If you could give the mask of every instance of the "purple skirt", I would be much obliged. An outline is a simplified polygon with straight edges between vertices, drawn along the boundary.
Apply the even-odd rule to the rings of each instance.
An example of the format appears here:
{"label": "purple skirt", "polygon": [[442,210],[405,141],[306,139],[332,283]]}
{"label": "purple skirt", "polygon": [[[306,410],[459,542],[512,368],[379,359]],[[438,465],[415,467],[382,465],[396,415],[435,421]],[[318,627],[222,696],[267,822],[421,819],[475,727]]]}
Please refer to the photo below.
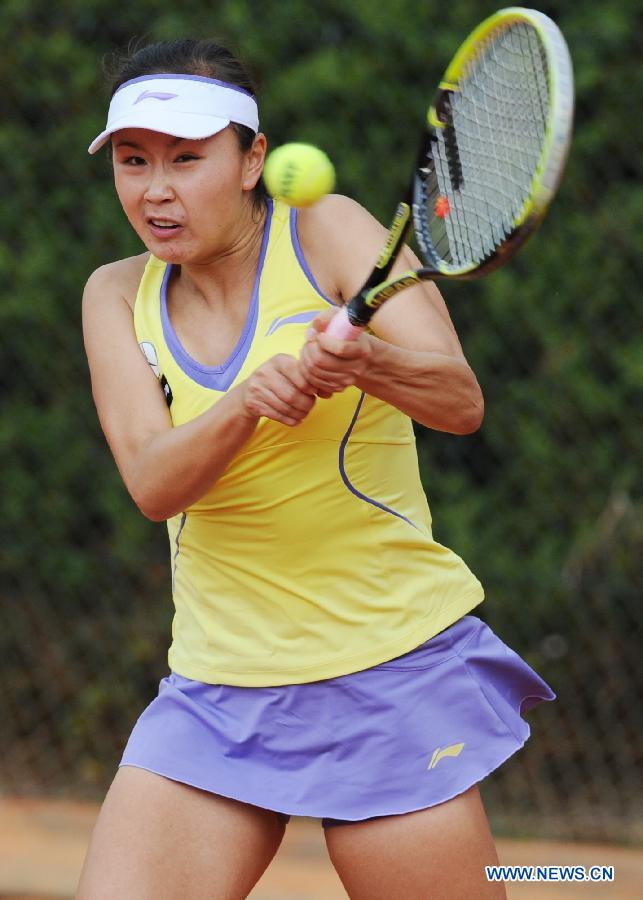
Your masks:
{"label": "purple skirt", "polygon": [[410,812],[442,803],[475,785],[523,746],[531,731],[521,715],[540,702],[556,697],[548,685],[477,617],[467,616],[407,654],[361,672],[310,683],[261,688],[203,684],[173,673],[161,681],[159,693],[136,722],[120,764],[139,767],[210,792],[285,814],[321,818],[328,824]]}

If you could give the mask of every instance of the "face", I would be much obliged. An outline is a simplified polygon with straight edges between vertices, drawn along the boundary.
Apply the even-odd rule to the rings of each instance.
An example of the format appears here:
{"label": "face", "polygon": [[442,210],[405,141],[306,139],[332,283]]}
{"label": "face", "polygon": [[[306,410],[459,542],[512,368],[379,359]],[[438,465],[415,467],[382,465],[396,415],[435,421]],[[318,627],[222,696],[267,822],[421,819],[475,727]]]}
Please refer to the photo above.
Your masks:
{"label": "face", "polygon": [[246,153],[241,151],[234,130],[227,128],[213,136],[202,140],[187,140],[144,129],[124,129],[115,133],[112,139],[115,186],[126,216],[146,247],[161,260],[178,264],[204,264],[225,252],[246,229],[252,206],[251,191],[259,177],[265,153],[265,138],[259,133],[251,150]]}

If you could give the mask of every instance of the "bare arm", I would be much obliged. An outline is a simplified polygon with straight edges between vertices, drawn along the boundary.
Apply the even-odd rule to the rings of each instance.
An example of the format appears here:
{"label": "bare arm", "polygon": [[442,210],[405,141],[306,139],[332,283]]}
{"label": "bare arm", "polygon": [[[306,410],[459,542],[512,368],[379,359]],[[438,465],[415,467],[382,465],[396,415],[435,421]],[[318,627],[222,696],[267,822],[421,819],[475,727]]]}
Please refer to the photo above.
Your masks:
{"label": "bare arm", "polygon": [[93,394],[101,424],[125,484],[135,502],[147,517],[156,521],[167,519],[195,502],[210,488],[252,434],[261,416],[266,415],[287,425],[294,425],[308,413],[314,402],[300,373],[297,361],[284,355],[273,358],[204,413],[186,424],[173,428],[162,390],[139,348],[135,336],[131,304],[128,300],[132,285],[130,260],[100,269],[88,280],[83,299],[83,329],[92,382]]}
{"label": "bare arm", "polygon": [[410,351],[370,336],[369,341],[375,345],[368,368],[354,382],[362,390],[394,405],[419,423],[431,428],[456,434],[467,434],[476,431],[482,422],[484,407],[482,394],[476,378],[466,361],[432,351]]}
{"label": "bare arm", "polygon": [[[303,371],[307,379],[320,391],[333,392],[353,383],[370,394],[391,403],[427,427],[459,434],[475,431],[482,421],[484,404],[480,387],[465,357],[441,294],[433,283],[424,283],[390,299],[377,313],[371,323],[372,334],[363,334],[357,342],[340,341],[323,333],[335,311],[327,310],[315,320],[311,334],[302,354]],[[347,300],[359,290],[382,245],[387,231],[364,210],[347,198],[333,197],[319,205],[314,216],[303,222],[302,244],[331,292],[341,300]],[[405,248],[393,271],[395,275],[420,263],[409,248]]]}

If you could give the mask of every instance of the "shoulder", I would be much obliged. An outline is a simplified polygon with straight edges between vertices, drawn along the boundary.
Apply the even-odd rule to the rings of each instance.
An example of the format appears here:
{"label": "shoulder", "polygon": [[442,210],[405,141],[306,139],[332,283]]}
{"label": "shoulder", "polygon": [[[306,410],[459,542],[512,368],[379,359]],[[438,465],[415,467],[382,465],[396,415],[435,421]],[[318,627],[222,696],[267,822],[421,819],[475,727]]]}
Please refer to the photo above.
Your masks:
{"label": "shoulder", "polygon": [[298,214],[298,230],[300,242],[311,267],[318,272],[334,294],[345,299],[357,290],[372,267],[386,236],[386,230],[366,209],[353,199],[342,195],[333,194],[326,197],[311,207],[300,210]]}
{"label": "shoulder", "polygon": [[84,311],[100,302],[125,301],[132,311],[140,282],[147,263],[150,257],[150,253],[146,252],[139,255],[115,261],[102,266],[95,270],[89,278],[86,284],[83,297],[83,307]]}
{"label": "shoulder", "polygon": [[[298,219],[298,228],[302,238],[312,240],[322,237],[335,243],[343,243],[346,235],[354,235],[355,242],[360,241],[360,233],[363,229],[376,231],[381,235],[382,227],[372,215],[356,201],[346,196],[337,194],[330,194],[312,206],[299,210]],[[360,231],[355,234],[356,227]]]}

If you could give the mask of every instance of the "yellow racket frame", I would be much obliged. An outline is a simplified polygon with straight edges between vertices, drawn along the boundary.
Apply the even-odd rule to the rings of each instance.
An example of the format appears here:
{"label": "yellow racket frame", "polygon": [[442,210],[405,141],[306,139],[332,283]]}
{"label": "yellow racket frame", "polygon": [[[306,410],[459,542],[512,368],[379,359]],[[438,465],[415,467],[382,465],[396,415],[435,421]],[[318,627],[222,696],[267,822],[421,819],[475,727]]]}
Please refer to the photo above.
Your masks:
{"label": "yellow racket frame", "polygon": [[[571,139],[571,121],[573,117],[573,70],[568,48],[557,26],[548,16],[536,10],[518,7],[509,7],[498,11],[479,24],[459,48],[445,72],[438,91],[456,92],[470,62],[478,56],[482,45],[498,31],[518,23],[527,23],[535,29],[542,42],[548,61],[548,85],[550,101],[549,120],[545,129],[545,140],[528,194],[513,221],[514,229],[530,233],[542,218],[558,186]],[[453,276],[462,275],[479,267],[475,264],[459,267],[442,263],[438,266],[443,274]],[[430,126],[442,130],[446,125],[438,118],[435,101],[428,110],[427,119]]]}
{"label": "yellow racket frame", "polygon": [[549,119],[545,126],[545,138],[539,160],[527,195],[513,221],[513,228],[507,241],[480,263],[456,265],[445,262],[428,246],[422,248],[425,256],[426,267],[405,272],[395,278],[386,279],[417,210],[412,188],[407,199],[399,204],[385,245],[370,276],[360,291],[345,307],[346,335],[338,329],[337,336],[346,336],[353,327],[352,336],[360,328],[365,326],[376,309],[397,292],[424,280],[444,277],[459,279],[475,278],[492,270],[510,258],[541,222],[561,179],[571,139],[574,98],[572,62],[565,40],[557,25],[547,16],[539,11],[520,7],[509,7],[498,11],[479,24],[461,45],[444,73],[434,100],[427,113],[427,124],[433,132],[447,127],[436,112],[445,91],[457,92],[470,62],[478,56],[482,46],[497,33],[515,24],[528,24],[536,31],[542,43],[548,62]]}

